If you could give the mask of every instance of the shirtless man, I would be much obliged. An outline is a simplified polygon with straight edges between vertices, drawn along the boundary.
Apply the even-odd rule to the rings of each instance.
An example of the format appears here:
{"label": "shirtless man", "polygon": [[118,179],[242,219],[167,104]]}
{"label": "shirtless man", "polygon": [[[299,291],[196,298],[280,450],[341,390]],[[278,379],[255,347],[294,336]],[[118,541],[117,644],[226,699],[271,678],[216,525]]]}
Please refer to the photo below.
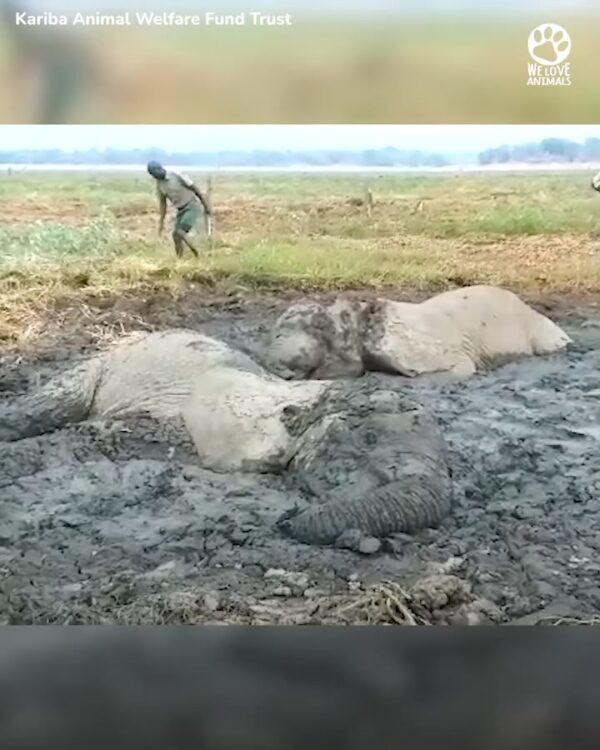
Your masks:
{"label": "shirtless man", "polygon": [[[207,217],[211,217],[211,212],[208,202],[201,192],[191,179],[174,171],[167,171],[159,162],[152,161],[147,164],[147,171],[156,181],[160,215],[159,224],[159,236],[163,232],[168,200],[178,209],[172,236],[176,254],[178,258],[182,256],[184,243],[194,254],[198,258],[198,251],[189,239],[188,234],[194,227],[200,217],[202,207]],[[210,237],[210,224],[208,233]]]}

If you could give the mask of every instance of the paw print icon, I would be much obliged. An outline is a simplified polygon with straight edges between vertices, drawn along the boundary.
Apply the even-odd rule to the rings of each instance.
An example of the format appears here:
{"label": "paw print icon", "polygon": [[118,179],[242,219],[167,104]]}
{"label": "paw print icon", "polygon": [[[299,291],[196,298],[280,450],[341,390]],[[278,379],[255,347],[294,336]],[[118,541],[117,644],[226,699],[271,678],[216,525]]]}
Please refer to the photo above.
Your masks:
{"label": "paw print icon", "polygon": [[538,63],[546,66],[559,65],[567,59],[571,51],[572,42],[569,34],[564,28],[556,24],[547,23],[537,26],[531,33],[528,40],[528,48],[530,56]]}

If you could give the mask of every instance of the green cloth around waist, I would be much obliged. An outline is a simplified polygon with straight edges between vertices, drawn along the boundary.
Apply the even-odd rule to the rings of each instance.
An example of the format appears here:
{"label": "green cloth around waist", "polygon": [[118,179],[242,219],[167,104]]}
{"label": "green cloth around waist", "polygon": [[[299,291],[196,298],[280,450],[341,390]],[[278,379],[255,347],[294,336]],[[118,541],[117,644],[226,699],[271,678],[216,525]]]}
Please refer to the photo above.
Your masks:
{"label": "green cloth around waist", "polygon": [[175,223],[175,228],[185,231],[190,231],[195,225],[199,218],[201,213],[199,201],[194,200],[179,209],[178,208]]}

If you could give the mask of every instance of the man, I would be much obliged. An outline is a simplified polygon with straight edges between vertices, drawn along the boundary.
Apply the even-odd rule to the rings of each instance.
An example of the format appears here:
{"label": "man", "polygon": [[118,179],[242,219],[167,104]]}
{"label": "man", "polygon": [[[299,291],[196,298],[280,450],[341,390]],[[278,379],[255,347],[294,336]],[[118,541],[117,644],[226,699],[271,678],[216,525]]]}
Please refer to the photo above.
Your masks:
{"label": "man", "polygon": [[177,214],[172,235],[176,254],[178,258],[182,256],[184,243],[198,259],[199,256],[197,250],[188,237],[189,232],[194,228],[200,216],[202,206],[206,216],[211,217],[211,211],[206,199],[190,178],[173,171],[167,171],[162,165],[155,161],[150,161],[147,166],[147,171],[156,181],[160,215],[159,224],[159,236],[162,235],[167,209],[167,201],[171,202],[177,210]]}

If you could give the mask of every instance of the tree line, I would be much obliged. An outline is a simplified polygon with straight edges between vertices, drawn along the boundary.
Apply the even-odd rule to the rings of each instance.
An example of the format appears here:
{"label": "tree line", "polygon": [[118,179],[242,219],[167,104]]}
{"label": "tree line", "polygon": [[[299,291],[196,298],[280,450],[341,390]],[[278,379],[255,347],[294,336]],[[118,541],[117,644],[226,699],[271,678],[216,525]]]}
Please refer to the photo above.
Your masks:
{"label": "tree line", "polygon": [[517,162],[529,162],[533,163],[548,162],[588,162],[600,160],[600,138],[588,138],[583,143],[557,138],[548,138],[539,142],[512,146],[502,146],[486,150],[480,153],[478,157],[479,163],[483,165],[487,164]]}
{"label": "tree line", "polygon": [[335,165],[362,166],[443,166],[453,162],[442,154],[391,148],[371,149],[359,151],[343,150],[280,151],[270,150],[203,152],[171,152],[161,149],[97,149],[70,151],[55,149],[33,149],[9,151],[0,151],[0,164],[30,164],[141,165],[152,159],[168,164],[187,166],[228,167],[280,167],[302,165],[322,166]]}
{"label": "tree line", "polygon": [[162,149],[92,149],[68,151],[57,149],[0,150],[0,163],[8,164],[123,165],[142,165],[153,159],[169,164],[193,167],[254,167],[339,166],[392,167],[397,166],[420,167],[440,167],[458,164],[478,163],[482,165],[512,162],[583,162],[600,160],[600,138],[588,138],[583,143],[557,138],[549,138],[539,142],[516,145],[504,145],[473,154],[449,154],[389,147],[380,149],[350,150],[267,150],[204,152],[200,151],[172,152]]}

